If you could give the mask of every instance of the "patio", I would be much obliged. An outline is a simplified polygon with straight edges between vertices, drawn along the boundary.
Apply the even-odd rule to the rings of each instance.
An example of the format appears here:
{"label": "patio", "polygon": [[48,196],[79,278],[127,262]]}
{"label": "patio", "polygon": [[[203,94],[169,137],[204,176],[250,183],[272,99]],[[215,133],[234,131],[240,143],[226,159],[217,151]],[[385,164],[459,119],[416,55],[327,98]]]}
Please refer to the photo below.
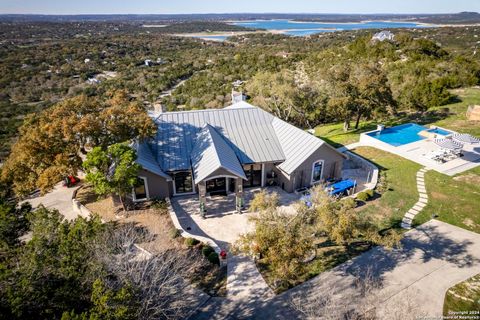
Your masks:
{"label": "patio", "polygon": [[[199,202],[198,195],[175,197],[171,199],[172,206],[182,227],[190,233],[211,238],[218,242],[221,247],[234,242],[238,239],[239,235],[243,234],[251,230],[252,224],[247,219],[257,213],[247,211],[250,202],[256,193],[263,189],[259,188],[253,188],[244,191],[245,203],[245,211],[241,214],[236,213],[235,206],[235,194],[230,194],[226,196],[208,196],[206,199],[206,205],[207,211],[205,219],[200,216],[199,211]],[[273,192],[277,192],[279,196],[280,206],[287,210],[292,210],[291,205],[299,200],[299,195],[292,193],[288,193],[277,187],[268,187],[266,191]]]}
{"label": "patio", "polygon": [[438,162],[427,157],[431,153],[441,149],[435,142],[429,139],[417,141],[396,147],[369,136],[366,134],[361,134],[360,143],[365,146],[370,146],[395,154],[441,173],[451,176],[464,172],[480,165],[480,144],[464,144],[462,152],[464,156],[442,163]]}

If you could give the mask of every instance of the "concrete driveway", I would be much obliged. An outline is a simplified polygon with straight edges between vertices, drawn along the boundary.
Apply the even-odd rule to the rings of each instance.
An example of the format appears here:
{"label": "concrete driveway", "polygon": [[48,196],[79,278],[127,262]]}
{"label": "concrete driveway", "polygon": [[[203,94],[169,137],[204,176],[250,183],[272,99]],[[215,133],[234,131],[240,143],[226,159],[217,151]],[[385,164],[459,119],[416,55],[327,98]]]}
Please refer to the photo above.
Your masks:
{"label": "concrete driveway", "polygon": [[42,196],[38,195],[25,200],[25,202],[29,202],[34,208],[38,207],[41,203],[42,205],[49,209],[56,209],[69,220],[72,220],[78,217],[78,214],[73,211],[72,200],[72,196],[75,190],[78,186],[71,188],[64,187],[61,182],[55,186],[53,190],[49,192]]}
{"label": "concrete driveway", "polygon": [[[237,311],[220,312],[228,307],[228,304],[221,308],[221,302],[216,300],[199,311],[196,316],[200,319],[220,319],[222,315],[235,313],[237,318],[274,319],[286,319],[305,318],[300,313],[292,309],[291,300],[298,297],[305,305],[332,291],[341,299],[348,299],[349,304],[356,305],[355,298],[359,296],[357,280],[369,273],[381,284],[374,294],[379,298],[375,302],[380,319],[416,319],[420,316],[437,317],[442,315],[444,297],[448,288],[480,272],[480,235],[436,220],[432,220],[406,233],[401,250],[387,251],[381,248],[375,248],[350,261],[322,274],[299,286],[273,298],[263,297],[247,306],[239,306]],[[382,316],[401,307],[403,315],[398,314],[394,317]],[[322,314],[322,309],[318,307],[318,314]]]}

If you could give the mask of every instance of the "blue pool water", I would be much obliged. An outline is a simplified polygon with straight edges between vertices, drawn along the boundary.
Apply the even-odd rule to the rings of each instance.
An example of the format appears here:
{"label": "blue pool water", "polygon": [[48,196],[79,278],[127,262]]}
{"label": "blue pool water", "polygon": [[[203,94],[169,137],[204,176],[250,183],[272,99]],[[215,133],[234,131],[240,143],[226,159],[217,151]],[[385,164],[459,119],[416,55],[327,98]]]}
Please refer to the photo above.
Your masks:
{"label": "blue pool water", "polygon": [[432,128],[434,129],[430,129],[426,131],[437,134],[446,136],[450,134],[451,134],[451,132],[440,128]]}
{"label": "blue pool water", "polygon": [[286,30],[285,34],[297,36],[304,36],[317,33],[345,30],[370,29],[404,28],[424,28],[429,26],[422,25],[412,22],[399,22],[377,21],[353,23],[331,23],[309,22],[301,22],[289,20],[257,20],[255,21],[240,21],[232,22],[231,24],[245,27],[270,30]]}
{"label": "blue pool water", "polygon": [[410,123],[406,124],[384,129],[383,131],[379,132],[375,132],[367,133],[367,135],[394,146],[399,146],[426,139],[418,134],[418,133],[427,129],[426,128],[416,124]]}

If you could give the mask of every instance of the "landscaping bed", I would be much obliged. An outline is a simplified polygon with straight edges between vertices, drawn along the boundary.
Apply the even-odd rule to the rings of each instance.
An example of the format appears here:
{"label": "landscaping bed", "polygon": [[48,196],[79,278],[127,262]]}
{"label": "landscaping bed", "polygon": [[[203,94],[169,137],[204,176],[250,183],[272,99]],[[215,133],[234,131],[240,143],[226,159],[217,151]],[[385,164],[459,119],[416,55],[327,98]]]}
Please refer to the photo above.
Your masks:
{"label": "landscaping bed", "polygon": [[319,237],[315,240],[316,246],[315,258],[311,261],[305,264],[305,271],[301,274],[297,275],[297,279],[279,284],[275,283],[275,279],[268,265],[261,259],[257,260],[256,264],[263,277],[272,290],[277,294],[278,294],[296,286],[318,275],[323,272],[327,271],[371,249],[371,245],[364,242],[353,243],[348,246],[342,246],[328,241],[327,238]]}
{"label": "landscaping bed", "polygon": [[140,229],[144,229],[146,233],[145,241],[137,244],[142,248],[154,254],[170,250],[180,251],[185,254],[191,256],[193,260],[198,258],[202,259],[197,274],[192,274],[190,280],[193,284],[212,296],[226,296],[226,279],[227,275],[226,268],[210,263],[207,259],[196,253],[202,249],[203,245],[199,243],[193,246],[189,246],[184,238],[180,237],[178,232],[174,227],[169,215],[165,203],[160,201],[146,202],[139,205],[137,209],[123,212],[121,205],[110,196],[105,198],[99,198],[93,192],[92,188],[88,185],[79,189],[77,193],[77,199],[94,214],[96,214],[106,222],[132,224]]}

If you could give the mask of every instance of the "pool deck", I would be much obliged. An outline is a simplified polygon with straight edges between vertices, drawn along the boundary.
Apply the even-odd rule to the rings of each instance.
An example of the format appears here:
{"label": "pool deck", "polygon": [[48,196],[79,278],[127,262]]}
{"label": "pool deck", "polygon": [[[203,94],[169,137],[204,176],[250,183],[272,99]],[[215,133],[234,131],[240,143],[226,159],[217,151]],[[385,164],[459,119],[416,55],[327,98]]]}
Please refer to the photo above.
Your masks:
{"label": "pool deck", "polygon": [[426,157],[430,152],[441,149],[430,139],[421,140],[396,147],[387,143],[381,141],[364,133],[360,137],[360,141],[361,145],[374,147],[400,156],[443,174],[451,176],[458,174],[476,167],[480,165],[480,144],[464,144],[463,151],[464,156],[444,163],[439,163]]}

